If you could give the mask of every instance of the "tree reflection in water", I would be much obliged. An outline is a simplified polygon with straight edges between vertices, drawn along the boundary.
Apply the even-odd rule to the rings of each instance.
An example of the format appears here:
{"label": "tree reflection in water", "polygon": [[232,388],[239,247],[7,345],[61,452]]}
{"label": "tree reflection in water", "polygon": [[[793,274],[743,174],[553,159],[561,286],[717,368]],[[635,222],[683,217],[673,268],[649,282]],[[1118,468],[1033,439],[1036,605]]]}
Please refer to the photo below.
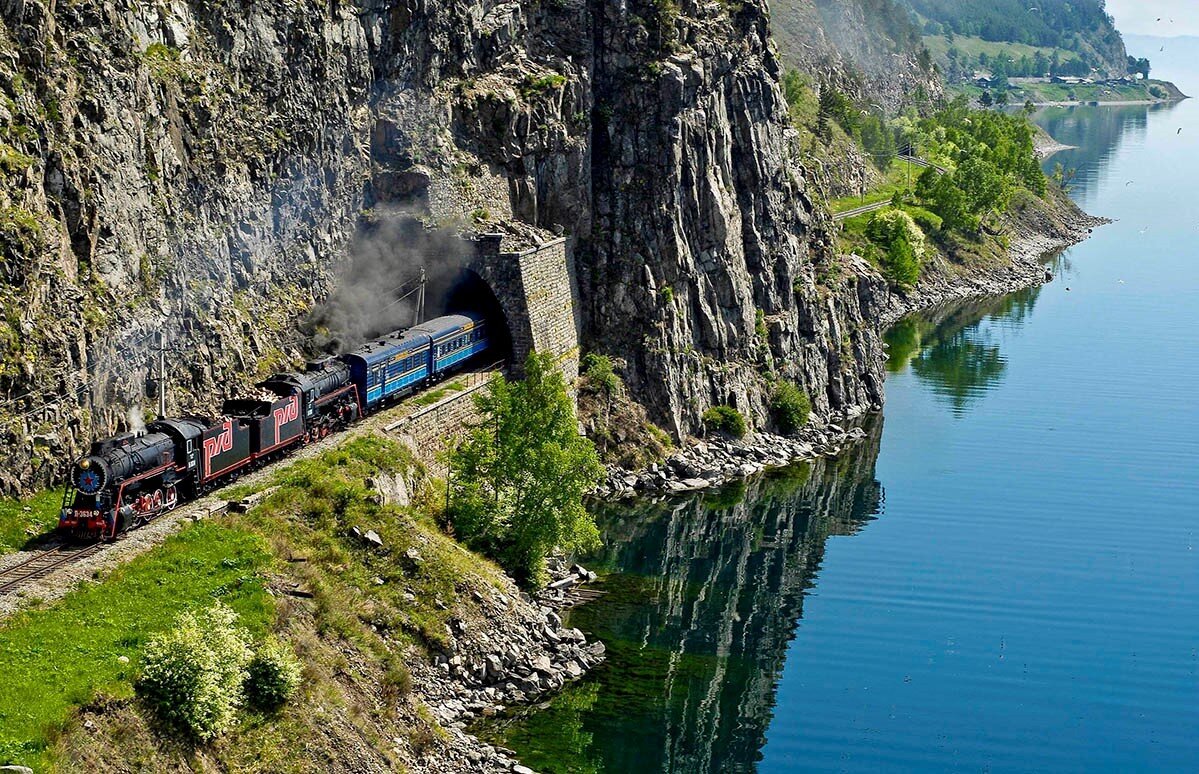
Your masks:
{"label": "tree reflection in water", "polygon": [[570,612],[568,623],[601,638],[608,647],[608,662],[580,684],[569,687],[548,704],[494,721],[476,731],[515,749],[527,765],[546,772],[728,772],[754,769],[773,713],[776,683],[803,610],[804,595],[814,586],[829,536],[854,534],[881,512],[883,491],[873,476],[883,422],[875,417],[865,440],[842,455],[691,498],[602,507],[597,515],[606,547],[585,562],[602,573],[603,599]]}
{"label": "tree reflection in water", "polygon": [[888,347],[888,371],[898,373],[910,367],[916,377],[930,386],[935,394],[947,402],[956,416],[964,415],[972,401],[1003,378],[1006,362],[995,339],[992,324],[997,323],[1008,329],[1020,328],[1032,312],[1041,288],[1035,287],[998,298],[974,299],[911,316],[897,323],[885,336]]}

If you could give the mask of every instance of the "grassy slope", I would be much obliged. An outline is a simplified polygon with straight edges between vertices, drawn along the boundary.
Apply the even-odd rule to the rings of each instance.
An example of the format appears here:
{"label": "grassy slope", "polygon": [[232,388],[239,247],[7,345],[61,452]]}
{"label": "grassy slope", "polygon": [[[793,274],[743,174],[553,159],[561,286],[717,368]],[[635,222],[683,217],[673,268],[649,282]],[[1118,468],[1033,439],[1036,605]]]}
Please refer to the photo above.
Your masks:
{"label": "grassy slope", "polygon": [[[26,612],[0,626],[0,763],[19,762],[41,770],[114,770],[177,771],[205,767],[242,771],[359,770],[367,760],[373,769],[396,769],[420,754],[434,754],[441,737],[418,702],[404,699],[411,684],[404,659],[444,647],[449,617],[471,618],[471,596],[505,584],[494,565],[462,549],[436,526],[423,505],[406,508],[384,505],[365,482],[381,472],[410,470],[412,463],[396,443],[367,434],[314,458],[282,467],[269,483],[280,487],[252,512],[193,525],[94,585],[86,585],[55,604]],[[254,631],[271,630],[294,645],[305,663],[304,693],[276,716],[245,715],[239,727],[209,747],[195,748],[157,736],[132,695],[142,643],[170,624],[179,611],[208,604],[214,597],[228,601]],[[386,547],[375,550],[353,535],[352,527],[379,532]],[[297,599],[287,594],[296,587],[312,597]]]}
{"label": "grassy slope", "polygon": [[0,555],[19,550],[32,539],[42,535],[56,526],[64,494],[60,488],[44,491],[23,500],[0,499]]}
{"label": "grassy slope", "polygon": [[890,199],[896,191],[908,193],[924,169],[903,160],[896,160],[890,164],[882,180],[863,196],[852,196],[829,200],[828,205],[830,211],[836,213],[853,209],[860,206]]}
{"label": "grassy slope", "polygon": [[[265,542],[244,531],[211,524],[199,524],[168,540],[164,545],[116,570],[103,584],[83,586],[49,609],[28,611],[8,621],[0,631],[0,711],[0,758],[42,768],[47,765],[46,749],[54,730],[66,720],[72,708],[101,692],[124,698],[132,694],[131,678],[135,674],[141,648],[149,637],[167,627],[178,613],[220,598],[238,611],[244,624],[261,633],[271,616],[271,604],[258,573],[269,560]],[[126,665],[118,660],[121,655],[131,659]]]}
{"label": "grassy slope", "polygon": [[1041,47],[1014,42],[1005,42],[989,41],[976,37],[956,35],[952,44],[942,35],[923,37],[923,42],[938,63],[945,65],[949,48],[955,47],[964,54],[976,57],[981,53],[986,53],[990,58],[1003,53],[1016,60],[1024,56],[1032,58],[1039,52],[1047,58],[1051,59],[1055,49],[1058,53],[1060,61],[1071,61],[1079,58],[1077,53],[1063,49],[1056,49],[1049,47]]}

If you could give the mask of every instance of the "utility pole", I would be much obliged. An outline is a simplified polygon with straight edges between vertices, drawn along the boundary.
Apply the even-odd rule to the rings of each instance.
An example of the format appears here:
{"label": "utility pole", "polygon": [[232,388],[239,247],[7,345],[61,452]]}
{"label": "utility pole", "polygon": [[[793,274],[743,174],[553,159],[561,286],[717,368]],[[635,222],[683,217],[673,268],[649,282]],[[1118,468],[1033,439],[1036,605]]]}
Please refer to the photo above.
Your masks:
{"label": "utility pole", "polygon": [[415,313],[414,326],[418,325],[422,322],[424,314],[425,297],[426,275],[425,267],[421,266],[418,283],[416,308]]}
{"label": "utility pole", "polygon": [[158,420],[165,419],[166,409],[166,350],[164,333],[160,330],[158,334],[158,345],[157,349],[158,359],[158,376],[157,380],[158,402]]}

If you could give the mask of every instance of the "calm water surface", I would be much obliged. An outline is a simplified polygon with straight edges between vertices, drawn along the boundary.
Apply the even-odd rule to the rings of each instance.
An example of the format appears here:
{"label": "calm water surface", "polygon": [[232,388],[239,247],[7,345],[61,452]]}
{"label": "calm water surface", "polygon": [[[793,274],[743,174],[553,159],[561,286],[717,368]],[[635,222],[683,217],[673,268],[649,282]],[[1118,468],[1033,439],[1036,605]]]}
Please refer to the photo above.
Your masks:
{"label": "calm water surface", "polygon": [[1199,425],[1193,395],[1199,376],[1199,100],[1165,108],[1096,108],[1044,111],[1037,119],[1079,149],[1056,159],[1076,171],[1074,194],[1089,211],[1119,219],[1058,259],[1057,280],[1045,288],[966,304],[905,322],[893,330],[885,417],[848,456],[696,499],[599,513],[607,547],[594,560],[609,596],[572,614],[570,622],[605,639],[611,662],[549,704],[486,729],[547,772],[900,771],[1193,771],[1199,769]]}

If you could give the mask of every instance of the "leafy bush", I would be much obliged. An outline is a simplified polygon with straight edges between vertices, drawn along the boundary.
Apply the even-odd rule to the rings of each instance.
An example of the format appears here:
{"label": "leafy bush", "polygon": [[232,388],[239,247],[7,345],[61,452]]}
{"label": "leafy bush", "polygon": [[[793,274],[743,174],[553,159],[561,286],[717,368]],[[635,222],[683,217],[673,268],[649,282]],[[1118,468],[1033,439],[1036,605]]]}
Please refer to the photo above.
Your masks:
{"label": "leafy bush", "polygon": [[567,77],[557,73],[552,73],[541,76],[536,76],[528,73],[520,86],[520,90],[523,97],[528,98],[554,90],[562,88],[567,82]]}
{"label": "leafy bush", "polygon": [[290,647],[270,637],[261,645],[248,664],[244,684],[244,692],[250,703],[259,708],[270,709],[277,707],[289,699],[299,687],[302,679],[302,665]]}
{"label": "leafy bush", "polygon": [[584,376],[591,386],[598,388],[609,396],[615,395],[620,386],[620,377],[615,374],[612,363],[609,357],[595,353],[589,353],[583,357],[580,365]]}
{"label": "leafy bush", "polygon": [[884,273],[893,284],[902,288],[912,288],[920,278],[921,262],[911,244],[906,239],[899,237],[892,242],[883,255],[882,262]]}
{"label": "leafy bush", "polygon": [[771,410],[778,425],[785,433],[793,433],[806,425],[811,411],[811,403],[807,394],[794,384],[789,382],[778,382],[771,398]]}
{"label": "leafy bush", "polygon": [[203,741],[213,738],[231,726],[244,697],[243,685],[251,656],[247,631],[238,625],[236,614],[226,606],[217,603],[202,612],[180,614],[173,628],[153,638],[145,647],[143,672],[136,685],[137,692],[162,723],[173,731]]}
{"label": "leafy bush", "polygon": [[943,219],[936,214],[926,209],[918,207],[905,207],[904,210],[922,230],[926,234],[939,232],[943,225]]}
{"label": "leafy bush", "polygon": [[733,407],[722,405],[709,408],[704,412],[702,419],[709,431],[720,432],[735,438],[743,437],[747,429],[746,421],[742,414]]}
{"label": "leafy bush", "polygon": [[893,284],[899,287],[910,288],[918,281],[925,252],[925,236],[911,216],[901,210],[884,210],[872,218],[867,227],[867,236],[881,248],[881,253],[876,255],[884,273]]}
{"label": "leafy bush", "polygon": [[592,442],[579,434],[577,421],[561,370],[551,354],[537,353],[527,358],[524,381],[493,380],[476,402],[484,419],[449,456],[452,481],[449,512],[457,536],[469,545],[495,559],[521,582],[531,587],[545,581],[544,557],[557,547],[574,551],[598,544],[598,530],[582,499],[602,477],[603,470]]}

